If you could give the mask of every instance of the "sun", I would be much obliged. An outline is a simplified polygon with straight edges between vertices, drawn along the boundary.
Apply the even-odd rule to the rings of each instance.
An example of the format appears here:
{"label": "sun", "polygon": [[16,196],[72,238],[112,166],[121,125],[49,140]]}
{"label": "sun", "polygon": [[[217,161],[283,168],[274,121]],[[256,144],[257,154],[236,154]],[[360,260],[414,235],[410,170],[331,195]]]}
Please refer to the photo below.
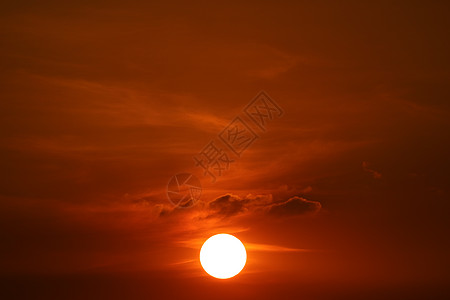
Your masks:
{"label": "sun", "polygon": [[205,241],[200,251],[200,262],[204,270],[210,275],[219,279],[225,279],[230,278],[238,274],[245,266],[247,258],[246,250],[242,242],[237,238],[229,234],[216,234]]}

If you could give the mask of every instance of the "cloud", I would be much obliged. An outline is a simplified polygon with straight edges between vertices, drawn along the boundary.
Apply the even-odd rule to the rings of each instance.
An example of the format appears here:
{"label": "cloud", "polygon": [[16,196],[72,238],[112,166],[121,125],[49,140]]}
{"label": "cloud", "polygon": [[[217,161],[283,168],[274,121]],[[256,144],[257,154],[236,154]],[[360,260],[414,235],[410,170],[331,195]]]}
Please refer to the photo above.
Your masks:
{"label": "cloud", "polygon": [[275,202],[271,194],[267,195],[254,195],[250,194],[243,198],[236,195],[227,194],[217,198],[209,203],[207,207],[209,211],[208,218],[218,217],[223,218],[249,213],[259,213],[277,216],[281,216],[313,214],[319,212],[322,206],[319,202],[309,200],[296,196],[292,197],[287,200]]}
{"label": "cloud", "polygon": [[374,170],[369,168],[370,164],[368,162],[364,161],[362,163],[363,170],[367,172],[371,173],[374,179],[380,179],[382,176],[382,174],[377,171]]}
{"label": "cloud", "polygon": [[266,244],[250,243],[246,243],[245,245],[247,250],[252,251],[256,251],[277,252],[313,252],[318,250],[308,249],[292,248],[275,245]]}
{"label": "cloud", "polygon": [[218,215],[227,216],[231,216],[245,211],[248,209],[244,206],[247,202],[246,200],[234,195],[228,194],[215,199],[209,203],[209,208],[213,210]]}
{"label": "cloud", "polygon": [[298,215],[311,214],[315,214],[321,210],[322,206],[319,202],[315,201],[308,200],[301,197],[295,196],[286,201],[281,203],[277,203],[273,205],[269,208],[268,213],[272,215],[276,215],[280,216],[285,215]]}

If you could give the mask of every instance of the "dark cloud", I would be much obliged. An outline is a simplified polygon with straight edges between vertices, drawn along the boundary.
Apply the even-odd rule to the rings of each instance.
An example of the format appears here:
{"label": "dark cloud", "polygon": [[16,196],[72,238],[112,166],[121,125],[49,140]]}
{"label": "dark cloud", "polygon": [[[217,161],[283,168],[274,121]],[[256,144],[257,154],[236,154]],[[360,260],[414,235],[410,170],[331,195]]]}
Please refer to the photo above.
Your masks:
{"label": "dark cloud", "polygon": [[322,206],[319,202],[309,200],[300,197],[294,196],[286,201],[281,203],[274,204],[269,208],[268,213],[274,215],[293,215],[314,214],[319,212]]}
{"label": "dark cloud", "polygon": [[238,214],[247,210],[245,206],[248,202],[247,200],[234,195],[228,194],[215,199],[209,203],[209,208],[213,210],[218,215],[226,217]]}
{"label": "dark cloud", "polygon": [[247,195],[246,197],[242,198],[236,195],[227,194],[217,198],[209,203],[208,208],[210,211],[209,217],[229,217],[244,213],[259,213],[282,216],[285,215],[294,215],[315,214],[322,208],[321,203],[296,196],[292,197],[287,200],[279,202],[274,202],[272,196],[273,195]]}

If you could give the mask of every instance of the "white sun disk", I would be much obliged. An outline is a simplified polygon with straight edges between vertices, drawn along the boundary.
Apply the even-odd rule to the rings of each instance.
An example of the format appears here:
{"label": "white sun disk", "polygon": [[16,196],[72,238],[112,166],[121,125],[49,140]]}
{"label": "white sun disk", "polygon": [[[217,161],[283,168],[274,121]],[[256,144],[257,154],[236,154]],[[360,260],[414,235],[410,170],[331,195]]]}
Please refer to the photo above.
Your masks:
{"label": "white sun disk", "polygon": [[247,257],[246,249],[240,240],[233,236],[228,234],[217,234],[205,241],[200,251],[200,261],[203,268],[208,274],[216,278],[223,279],[231,278],[239,273],[244,267],[246,263]]}

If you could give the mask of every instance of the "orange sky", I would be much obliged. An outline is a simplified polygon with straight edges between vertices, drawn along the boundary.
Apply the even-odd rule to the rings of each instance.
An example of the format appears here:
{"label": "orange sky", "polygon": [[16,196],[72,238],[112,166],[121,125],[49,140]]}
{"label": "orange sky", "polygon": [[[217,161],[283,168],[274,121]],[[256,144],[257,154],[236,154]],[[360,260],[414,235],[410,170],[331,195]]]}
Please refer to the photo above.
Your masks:
{"label": "orange sky", "polygon": [[[70,3],[13,1],[1,9],[0,138],[1,167],[0,188],[0,275],[6,299],[167,299],[171,298],[218,299],[326,299],[435,298],[449,293],[448,227],[450,98],[449,83],[449,5],[443,1],[422,2],[416,1],[256,1],[213,3],[206,1],[93,1]],[[267,132],[255,129],[259,137],[213,184],[192,159],[212,140],[264,89],[285,112],[267,124]],[[218,281],[202,271],[198,258],[200,246],[210,235],[223,232],[234,234],[248,247],[248,263],[242,272],[232,280]],[[166,196],[166,186],[172,176],[183,171],[195,173],[203,183],[203,196],[193,208],[175,209]]]}

